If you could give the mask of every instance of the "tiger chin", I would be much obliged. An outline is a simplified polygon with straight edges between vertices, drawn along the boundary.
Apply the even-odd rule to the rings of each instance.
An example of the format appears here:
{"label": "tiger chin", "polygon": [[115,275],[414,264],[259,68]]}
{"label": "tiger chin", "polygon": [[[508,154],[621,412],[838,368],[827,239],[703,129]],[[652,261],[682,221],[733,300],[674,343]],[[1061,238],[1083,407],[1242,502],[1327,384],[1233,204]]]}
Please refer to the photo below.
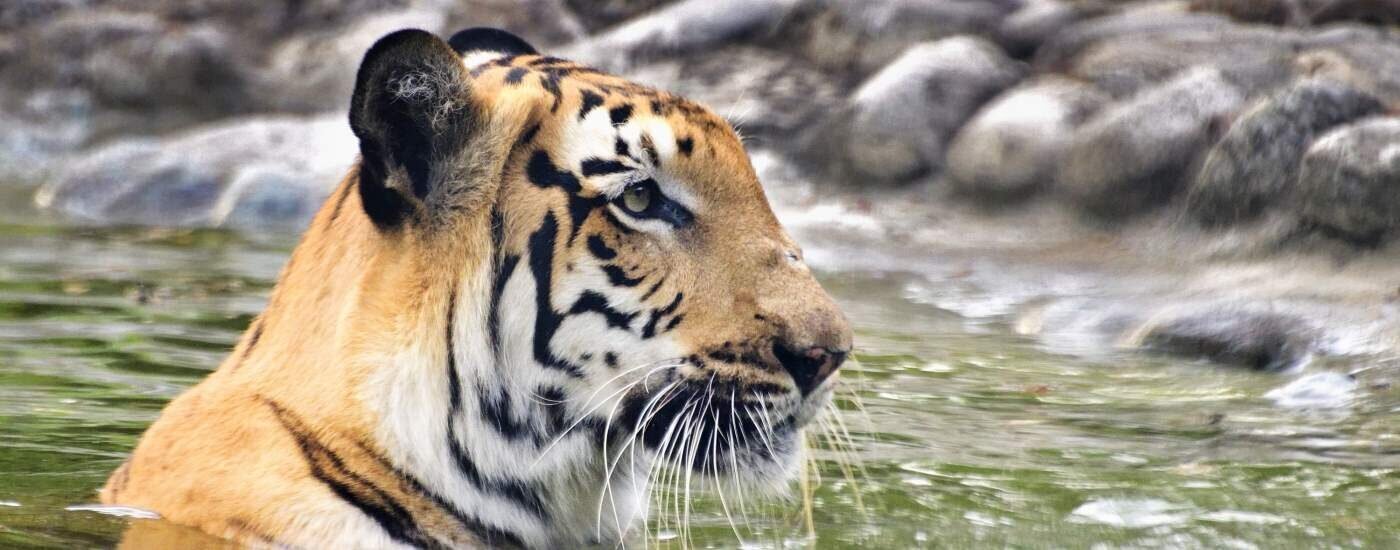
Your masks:
{"label": "tiger chin", "polygon": [[250,545],[288,547],[556,548],[619,543],[643,526],[656,473],[668,467],[699,479],[738,480],[745,486],[785,486],[796,473],[802,431],[828,403],[837,371],[853,345],[850,325],[804,264],[800,250],[775,218],[742,144],[727,122],[697,103],[548,55],[503,30],[477,28],[461,31],[446,41],[421,30],[399,30],[374,43],[359,66],[349,116],[361,155],[315,218],[280,275],[266,307],[217,371],[170,403],[101,491],[102,502],[154,510],[166,520]]}

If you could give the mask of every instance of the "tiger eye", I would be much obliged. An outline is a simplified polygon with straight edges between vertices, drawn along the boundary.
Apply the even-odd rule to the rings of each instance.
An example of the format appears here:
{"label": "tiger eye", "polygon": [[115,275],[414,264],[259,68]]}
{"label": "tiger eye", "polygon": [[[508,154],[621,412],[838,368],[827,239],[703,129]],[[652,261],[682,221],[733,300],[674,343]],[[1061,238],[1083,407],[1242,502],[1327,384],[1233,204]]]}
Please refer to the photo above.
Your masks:
{"label": "tiger eye", "polygon": [[639,213],[645,211],[650,205],[652,200],[651,191],[648,186],[640,185],[634,185],[625,190],[623,194],[623,204],[628,211]]}

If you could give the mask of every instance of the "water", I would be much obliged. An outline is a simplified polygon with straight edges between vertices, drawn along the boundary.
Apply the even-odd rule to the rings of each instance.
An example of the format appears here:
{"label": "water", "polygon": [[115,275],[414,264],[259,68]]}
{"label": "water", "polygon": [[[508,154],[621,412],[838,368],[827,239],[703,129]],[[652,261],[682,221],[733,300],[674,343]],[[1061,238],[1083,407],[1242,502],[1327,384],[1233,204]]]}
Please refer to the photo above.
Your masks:
{"label": "water", "polygon": [[[1276,397],[1294,377],[1244,371],[1206,363],[1107,347],[1091,353],[1067,352],[1057,331],[1029,334],[1009,312],[1038,298],[1012,291],[1026,285],[958,284],[960,265],[985,261],[1010,270],[1016,260],[951,249],[895,262],[861,261],[889,253],[848,239],[861,227],[827,228],[824,241],[788,211],[824,281],[857,325],[858,354],[845,376],[841,418],[851,433],[849,450],[817,450],[811,513],[812,539],[800,501],[748,505],[737,534],[749,547],[890,548],[921,547],[1395,547],[1400,541],[1394,509],[1400,483],[1400,393],[1364,376],[1322,406],[1284,406]],[[98,488],[167,401],[214,368],[262,306],[294,237],[251,238],[222,232],[131,229],[108,231],[64,227],[40,216],[10,215],[0,227],[0,547],[110,547],[134,524],[185,547],[216,544],[186,529],[90,508]],[[704,498],[691,519],[691,540],[700,547],[735,547],[738,543],[717,499]],[[1092,275],[1048,269],[1025,277],[1060,295],[1092,299],[1115,287]],[[673,522],[653,524],[666,548],[680,546]],[[852,245],[865,256],[841,252]]]}

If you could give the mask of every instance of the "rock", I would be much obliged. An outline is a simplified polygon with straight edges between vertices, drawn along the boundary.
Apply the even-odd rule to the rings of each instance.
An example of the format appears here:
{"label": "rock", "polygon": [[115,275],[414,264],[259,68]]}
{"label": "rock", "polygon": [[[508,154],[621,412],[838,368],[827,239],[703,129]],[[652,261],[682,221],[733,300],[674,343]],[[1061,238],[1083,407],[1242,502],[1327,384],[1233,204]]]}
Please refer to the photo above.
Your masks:
{"label": "rock", "polygon": [[236,48],[227,32],[209,24],[173,24],[153,14],[105,10],[72,10],[21,33],[20,40],[25,46],[17,57],[0,70],[0,81],[19,90],[28,90],[36,87],[65,87],[85,90],[101,105],[122,108],[160,108],[170,110],[186,109],[227,112],[235,111],[246,99],[241,63],[235,58]]}
{"label": "rock", "polygon": [[1217,362],[1260,370],[1282,370],[1298,365],[1309,357],[1318,346],[1319,335],[1316,329],[1300,317],[1272,312],[1226,306],[1168,316],[1159,315],[1135,331],[1132,343],[1161,352],[1194,357],[1205,357]]}
{"label": "rock", "polygon": [[632,65],[660,59],[665,56],[692,53],[742,35],[764,29],[773,30],[798,4],[798,0],[684,0],[649,13],[563,49],[557,55],[609,70],[622,72]]}
{"label": "rock", "polygon": [[313,118],[279,117],[255,118],[194,128],[186,133],[162,139],[125,139],[104,145],[77,159],[57,180],[41,189],[36,199],[39,205],[90,223],[174,226],[281,226],[293,228],[303,226],[352,163],[358,147],[343,117],[339,114]]}
{"label": "rock", "polygon": [[1037,50],[1033,60],[1035,72],[1058,72],[1066,70],[1073,59],[1084,51],[1114,39],[1147,40],[1162,36],[1180,35],[1184,33],[1218,33],[1233,26],[1227,18],[1218,15],[1187,13],[1150,13],[1140,10],[1085,20],[1057,33]]}
{"label": "rock", "polygon": [[1343,83],[1310,79],[1295,84],[1260,101],[1239,117],[1207,156],[1187,196],[1187,209],[1197,220],[1209,225],[1217,225],[1250,219],[1275,202],[1287,201],[1297,179],[1298,163],[1316,135],[1329,128],[1383,110],[1381,103],[1371,94]]}
{"label": "rock", "polygon": [[911,47],[896,60],[866,81],[854,92],[845,119],[846,129],[829,135],[842,136],[843,157],[857,175],[888,182],[903,181],[941,168],[944,148],[952,135],[980,105],[1021,78],[1023,69],[1020,64],[1008,58],[993,44],[983,39],[971,37],[954,37]]}
{"label": "rock", "polygon": [[1106,218],[1118,218],[1163,203],[1180,189],[1182,180],[1214,140],[1217,121],[1234,113],[1244,100],[1243,94],[1216,69],[1201,68],[1191,70],[1161,86],[1104,109],[1079,128],[1057,170],[1056,186],[1090,213]]}
{"label": "rock", "polygon": [[1189,5],[1191,10],[1196,11],[1221,13],[1241,21],[1280,25],[1287,24],[1296,26],[1315,25],[1347,20],[1365,21],[1376,24],[1394,24],[1400,21],[1400,1],[1394,0],[1192,0]]}
{"label": "rock", "polygon": [[860,76],[869,75],[884,66],[914,44],[965,34],[988,35],[994,31],[1002,18],[1020,5],[1020,0],[870,0],[859,2],[806,2],[792,23],[785,23],[781,33],[778,39],[766,45],[779,49],[796,49],[799,54],[827,69],[850,72]]}
{"label": "rock", "polygon": [[1301,51],[1294,59],[1295,71],[1302,73],[1346,81],[1375,93],[1386,102],[1393,105],[1400,105],[1400,34],[1375,28],[1351,25],[1336,25],[1303,37],[1298,44]]}
{"label": "rock", "polygon": [[595,31],[611,26],[669,3],[671,0],[564,0],[565,4],[579,17],[588,30]]}
{"label": "rock", "polygon": [[258,76],[259,103],[276,110],[303,112],[347,109],[358,66],[365,53],[373,43],[390,32],[404,28],[417,28],[442,34],[446,20],[440,11],[419,9],[378,13],[362,18],[348,28],[296,35],[282,42],[272,49],[269,60]]}
{"label": "rock", "polygon": [[1299,377],[1282,387],[1267,392],[1264,397],[1283,407],[1309,409],[1328,409],[1343,408],[1351,405],[1359,388],[1359,384],[1353,376],[1336,372],[1318,372]]}
{"label": "rock", "polygon": [[805,60],[768,50],[745,46],[730,46],[700,55],[685,56],[674,60],[647,64],[628,71],[628,77],[684,96],[704,104],[728,119],[744,137],[762,144],[791,144],[794,133],[820,120],[839,107],[844,95],[831,79]]}
{"label": "rock", "polygon": [[1082,82],[1051,76],[1018,86],[996,98],[976,114],[955,136],[947,152],[947,175],[955,189],[965,194],[995,200],[1024,195],[1035,189],[1049,185],[1056,163],[1068,147],[1074,129],[1100,107],[1109,101],[1107,95]]}
{"label": "rock", "polygon": [[1107,7],[1086,2],[1077,2],[1071,3],[1058,0],[1032,0],[1000,21],[996,29],[997,41],[1014,57],[1024,57],[1033,54],[1040,46],[1062,30],[1074,23],[1103,13]]}
{"label": "rock", "polygon": [[1379,117],[1366,119],[1337,128],[1319,137],[1303,156],[1298,183],[1298,208],[1305,219],[1358,244],[1373,244],[1400,227],[1400,118]]}

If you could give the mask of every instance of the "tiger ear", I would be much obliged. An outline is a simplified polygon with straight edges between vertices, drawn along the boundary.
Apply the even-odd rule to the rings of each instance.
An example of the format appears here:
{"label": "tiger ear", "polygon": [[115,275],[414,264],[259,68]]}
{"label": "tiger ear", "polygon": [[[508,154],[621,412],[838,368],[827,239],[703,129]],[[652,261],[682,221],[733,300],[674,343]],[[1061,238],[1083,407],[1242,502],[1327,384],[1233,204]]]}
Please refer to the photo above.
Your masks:
{"label": "tiger ear", "polygon": [[360,141],[361,158],[359,189],[366,213],[380,227],[395,227],[415,211],[427,207],[431,195],[458,175],[455,159],[464,152],[482,117],[471,99],[468,76],[460,57],[451,46],[431,33],[415,29],[405,29],[389,34],[375,43],[366,54],[358,71],[349,115],[351,128]]}
{"label": "tiger ear", "polygon": [[482,51],[497,52],[508,55],[538,55],[536,49],[521,37],[501,29],[486,27],[474,27],[458,31],[447,41],[459,55],[464,55],[474,51]]}

